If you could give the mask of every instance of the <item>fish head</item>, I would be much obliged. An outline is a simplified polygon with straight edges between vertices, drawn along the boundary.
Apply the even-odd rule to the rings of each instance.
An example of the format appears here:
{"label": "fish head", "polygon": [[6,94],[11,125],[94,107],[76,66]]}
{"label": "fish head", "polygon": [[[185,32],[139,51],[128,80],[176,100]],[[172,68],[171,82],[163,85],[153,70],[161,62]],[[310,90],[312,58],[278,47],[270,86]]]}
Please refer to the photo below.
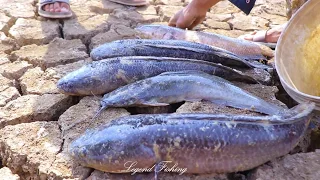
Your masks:
{"label": "fish head", "polygon": [[124,124],[119,126],[112,126],[100,127],[96,130],[89,130],[77,139],[72,142],[68,148],[68,152],[71,156],[74,159],[84,166],[94,168],[102,171],[109,172],[118,172],[126,169],[125,167],[127,162],[134,161],[144,159],[145,157],[147,162],[149,157],[153,156],[152,152],[149,148],[142,145],[139,137],[134,134],[129,130],[133,128],[128,124]]}
{"label": "fish head", "polygon": [[115,91],[108,93],[104,95],[101,101],[101,106],[104,107],[128,107],[132,105],[139,104],[141,103],[141,99],[139,99],[139,96],[135,96],[131,94],[128,93],[131,93],[127,90],[126,90],[119,92],[120,91]]}
{"label": "fish head", "polygon": [[73,95],[93,95],[91,94],[97,95],[101,94],[100,90],[101,90],[100,86],[104,85],[103,84],[99,78],[94,78],[98,75],[95,74],[95,70],[90,70],[85,66],[75,71],[69,73],[60,79],[57,83],[57,87],[60,92],[64,94]]}
{"label": "fish head", "polygon": [[116,40],[109,43],[106,43],[96,47],[91,51],[90,56],[94,62],[95,61],[111,58],[118,58],[119,60],[126,56],[132,56],[135,52],[133,47],[134,47],[138,44],[140,40],[134,39],[126,39],[124,40]]}
{"label": "fish head", "polygon": [[168,30],[167,30],[160,25],[142,25],[135,28],[136,31],[139,32],[139,36],[142,38],[155,39],[161,39],[165,37],[168,32]]}

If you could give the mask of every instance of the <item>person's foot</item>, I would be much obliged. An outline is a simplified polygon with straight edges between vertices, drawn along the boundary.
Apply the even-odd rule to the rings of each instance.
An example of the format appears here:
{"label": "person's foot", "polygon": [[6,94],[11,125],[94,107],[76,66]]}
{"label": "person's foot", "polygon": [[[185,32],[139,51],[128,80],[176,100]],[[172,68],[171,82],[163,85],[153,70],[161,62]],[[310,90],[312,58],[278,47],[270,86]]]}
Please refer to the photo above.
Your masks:
{"label": "person's foot", "polygon": [[277,26],[273,28],[266,31],[256,31],[250,34],[248,34],[238,37],[241,39],[242,39],[255,42],[273,43],[277,43],[277,42],[282,32],[286,26],[287,23],[285,23],[285,24]]}
{"label": "person's foot", "polygon": [[70,11],[70,7],[69,4],[62,2],[56,2],[48,4],[47,4],[43,6],[43,10],[49,12],[68,12]]}

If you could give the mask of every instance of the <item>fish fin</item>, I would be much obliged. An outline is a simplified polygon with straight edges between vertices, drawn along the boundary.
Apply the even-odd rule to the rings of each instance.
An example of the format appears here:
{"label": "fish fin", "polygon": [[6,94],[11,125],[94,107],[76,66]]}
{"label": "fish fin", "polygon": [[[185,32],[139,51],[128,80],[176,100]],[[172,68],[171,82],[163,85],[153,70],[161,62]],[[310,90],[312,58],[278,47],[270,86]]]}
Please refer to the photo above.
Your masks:
{"label": "fish fin", "polygon": [[228,100],[218,99],[209,99],[205,101],[210,102],[217,105],[222,106],[230,107],[240,109],[252,110],[251,109],[255,107],[253,106],[251,107],[243,105],[243,104],[236,103]]}
{"label": "fish fin", "polygon": [[142,102],[141,105],[148,106],[167,106],[171,104],[165,103],[151,102]]}
{"label": "fish fin", "polygon": [[199,102],[203,100],[201,99],[195,99],[189,98],[191,99],[185,99],[185,101],[192,102]]}
{"label": "fish fin", "polygon": [[170,71],[159,74],[158,76],[165,76],[169,75],[182,74],[188,74],[186,75],[193,74],[205,74],[209,75],[209,74],[199,70],[184,70],[180,71]]}
{"label": "fish fin", "polygon": [[[180,49],[182,48],[189,51],[204,53],[208,53],[208,51],[200,49],[191,48],[183,46],[184,47],[180,46],[177,47],[173,45],[171,46],[167,44],[166,45],[162,45],[156,44],[158,45],[152,44],[142,44],[143,46],[147,46],[152,47],[166,49]],[[214,50],[218,52],[219,51],[223,51],[219,49],[215,49],[213,46],[212,50]],[[211,46],[205,45],[206,46],[210,47],[211,49]],[[228,53],[230,52],[225,52]]]}
{"label": "fish fin", "polygon": [[[215,52],[213,53],[219,54],[219,56],[223,56],[228,57],[235,60],[241,61],[249,67],[251,67],[251,65],[243,58],[242,58],[235,54],[227,50],[213,46],[205,45],[207,44],[203,44],[201,45],[208,46],[209,49]],[[180,49],[183,47],[179,46],[177,47],[174,45],[170,45],[172,46],[165,44],[167,45],[151,44],[143,44],[143,46],[147,46],[152,47],[166,49]],[[183,49],[190,51],[196,52],[199,53],[207,53],[208,55],[208,51],[206,50],[193,48],[191,47],[185,47],[184,45]],[[196,43],[195,41],[194,43]]]}
{"label": "fish fin", "polygon": [[162,73],[157,76],[164,76],[177,75],[181,74],[182,76],[183,74],[190,75],[195,75],[200,76],[211,79],[218,79],[218,80],[228,84],[232,84],[233,86],[233,83],[223,78],[210,73],[207,73],[203,71],[197,70],[184,70],[180,71],[171,71]]}
{"label": "fish fin", "polygon": [[210,100],[205,100],[206,102],[210,102],[217,105],[226,106],[230,106],[228,105],[232,103],[229,103],[225,100],[212,99]]}

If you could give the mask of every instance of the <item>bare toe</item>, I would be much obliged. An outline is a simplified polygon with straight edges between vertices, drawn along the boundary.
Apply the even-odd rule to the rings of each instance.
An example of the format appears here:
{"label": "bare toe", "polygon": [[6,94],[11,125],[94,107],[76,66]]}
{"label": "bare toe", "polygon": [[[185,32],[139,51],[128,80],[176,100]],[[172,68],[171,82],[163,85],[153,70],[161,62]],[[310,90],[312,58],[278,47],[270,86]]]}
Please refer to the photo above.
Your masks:
{"label": "bare toe", "polygon": [[50,11],[50,7],[48,3],[46,6],[45,4],[43,9],[48,12]]}
{"label": "bare toe", "polygon": [[61,11],[63,8],[65,12],[66,12],[70,11],[70,7],[69,4],[65,3],[60,3]]}
{"label": "bare toe", "polygon": [[56,12],[60,12],[61,11],[60,4],[57,2],[55,2],[54,5],[54,11]]}
{"label": "bare toe", "polygon": [[50,12],[54,12],[54,4],[50,4]]}

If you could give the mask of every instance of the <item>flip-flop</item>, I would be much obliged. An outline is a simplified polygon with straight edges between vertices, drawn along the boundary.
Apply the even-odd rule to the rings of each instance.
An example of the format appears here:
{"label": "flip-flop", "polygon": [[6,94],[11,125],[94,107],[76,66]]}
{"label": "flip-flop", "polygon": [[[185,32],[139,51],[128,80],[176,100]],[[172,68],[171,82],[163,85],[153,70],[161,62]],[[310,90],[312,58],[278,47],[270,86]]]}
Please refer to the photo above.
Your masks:
{"label": "flip-flop", "polygon": [[143,6],[148,4],[147,0],[109,0],[109,1],[125,5],[134,6]]}
{"label": "flip-flop", "polygon": [[50,12],[43,10],[44,5],[56,3],[54,2],[61,2],[69,4],[69,0],[40,0],[40,4],[38,8],[38,11],[39,15],[47,18],[67,18],[72,17],[73,14],[72,13],[70,9],[69,12]]}

